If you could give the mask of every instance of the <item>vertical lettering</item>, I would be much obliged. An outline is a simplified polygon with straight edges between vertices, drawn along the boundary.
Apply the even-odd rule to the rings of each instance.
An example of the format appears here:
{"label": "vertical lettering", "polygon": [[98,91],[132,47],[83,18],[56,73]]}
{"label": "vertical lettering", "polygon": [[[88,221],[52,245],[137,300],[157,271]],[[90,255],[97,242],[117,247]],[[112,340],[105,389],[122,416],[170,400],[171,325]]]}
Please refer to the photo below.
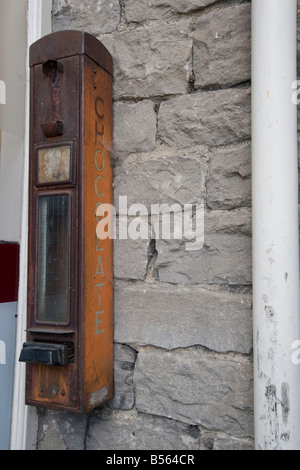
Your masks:
{"label": "vertical lettering", "polygon": [[104,127],[103,123],[102,126],[101,130],[98,130],[98,123],[99,122],[95,121],[95,145],[97,142],[97,136],[100,135],[101,137],[100,143],[103,144],[104,131]]}
{"label": "vertical lettering", "polygon": [[[102,111],[102,109],[104,106],[104,100],[100,97],[98,95],[95,99],[95,109],[96,115],[99,119],[101,121],[104,119],[104,115]],[[98,123],[96,119],[95,124],[95,143],[97,143],[97,136],[100,135],[101,137],[100,143],[104,144],[103,143],[104,131],[104,127],[103,123],[101,129],[98,129]]]}
{"label": "vertical lettering", "polygon": [[103,177],[100,175],[98,175],[95,180],[95,189],[96,195],[100,198],[102,198],[104,195],[103,191],[102,193],[100,193],[98,191],[98,182],[99,180],[103,182]]}
{"label": "vertical lettering", "polygon": [[103,283],[98,283],[100,284],[96,284],[93,286],[98,288],[98,306],[101,307],[101,287],[105,286],[105,284]]}
{"label": "vertical lettering", "polygon": [[[105,161],[104,155],[102,150],[101,149],[97,149],[99,150],[96,150],[94,158],[96,169],[100,172],[104,169]],[[98,164],[98,156],[101,155],[101,165]]]}
{"label": "vertical lettering", "polygon": [[99,329],[99,325],[103,324],[103,319],[99,316],[104,314],[104,311],[102,310],[100,311],[96,311],[95,329],[95,333],[96,335],[99,334],[104,333],[104,329]]}
{"label": "vertical lettering", "polygon": [[98,275],[100,275],[104,278],[105,277],[104,274],[103,268],[102,264],[101,255],[99,255],[98,258],[96,269],[95,275],[95,279]]}
{"label": "vertical lettering", "polygon": [[[103,147],[104,141],[104,101],[100,96],[96,96],[94,105],[96,117],[95,124],[95,144],[100,143]],[[94,156],[94,161],[96,169],[99,173],[103,171],[105,163],[105,159],[103,151],[100,149],[96,149]],[[97,310],[95,313],[95,334],[97,335],[105,332],[101,326],[103,323],[104,310]],[[105,182],[103,176],[98,174],[95,179],[94,185],[96,197],[100,199],[104,197],[104,191],[101,192],[101,184]],[[95,216],[98,224],[104,217],[104,207],[101,201],[98,200],[95,206]],[[97,264],[95,274],[95,280],[99,275],[105,278],[101,256],[98,254]],[[98,283],[93,286],[98,289],[98,308],[101,308],[101,288],[106,285],[103,283]],[[98,238],[96,235],[96,252],[104,252],[104,247],[99,246]],[[97,216],[97,212],[99,212],[100,221]],[[100,213],[100,212],[102,212],[102,217]]]}
{"label": "vertical lettering", "polygon": [[97,235],[97,232],[96,234],[96,238],[95,236],[96,240],[96,252],[100,252],[104,251],[104,247],[99,246],[99,239]]}
{"label": "vertical lettering", "polygon": [[100,120],[104,119],[104,114],[99,111],[99,109],[102,105],[104,108],[104,100],[99,96],[98,95],[95,99],[95,111],[97,116]]}

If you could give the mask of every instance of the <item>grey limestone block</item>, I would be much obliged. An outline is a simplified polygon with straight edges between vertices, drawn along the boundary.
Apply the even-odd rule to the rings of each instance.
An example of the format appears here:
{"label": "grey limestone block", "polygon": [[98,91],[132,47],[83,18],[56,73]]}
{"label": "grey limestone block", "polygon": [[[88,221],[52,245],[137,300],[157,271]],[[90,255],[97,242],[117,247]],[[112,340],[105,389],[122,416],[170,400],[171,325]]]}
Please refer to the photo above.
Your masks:
{"label": "grey limestone block", "polygon": [[73,413],[49,410],[45,410],[39,432],[38,437],[38,450],[84,450],[85,446],[85,438],[88,415],[81,415]]}
{"label": "grey limestone block", "polygon": [[238,437],[253,437],[253,398],[252,365],[248,358],[243,356],[225,355],[218,355],[214,353],[209,353],[197,348],[179,349],[171,352],[155,348],[148,347],[139,351],[134,377],[136,396],[136,407],[138,411],[163,416],[193,425],[199,425],[211,430],[217,430]]}
{"label": "grey limestone block", "polygon": [[[114,241],[114,279],[124,279],[141,280],[145,279],[147,272],[147,268],[149,260],[148,253],[150,243],[149,238],[145,239],[141,238],[134,240],[128,237],[127,239],[121,239],[117,237]],[[148,226],[148,221],[145,219],[144,224]],[[118,226],[119,219],[118,217],[115,222]],[[126,226],[128,227],[131,221],[127,221]]]}
{"label": "grey limestone block", "polygon": [[116,100],[127,98],[133,99],[186,93],[189,89],[189,82],[192,70],[192,39],[190,35],[190,23],[186,19],[170,23],[163,23],[152,25],[147,25],[126,31],[118,32],[111,35],[103,35],[99,38],[111,53],[114,61],[114,96]]}
{"label": "grey limestone block", "polygon": [[151,2],[148,0],[139,0],[138,2],[135,0],[125,0],[125,14],[127,22],[138,22],[163,19],[168,18],[177,13],[187,13],[202,9],[217,2],[215,0],[152,0]]}
{"label": "grey limestone block", "polygon": [[249,140],[251,136],[251,111],[250,88],[232,88],[232,89],[212,91],[202,91],[184,96],[177,97],[162,103],[159,110],[158,119],[158,134],[159,138],[174,148],[180,149],[199,144],[211,146],[222,146],[235,142]]}
{"label": "grey limestone block", "polygon": [[154,104],[150,101],[145,100],[137,103],[118,102],[114,104],[114,155],[116,158],[136,151],[142,152],[154,149],[156,137],[156,114],[154,108]]}
{"label": "grey limestone block", "polygon": [[221,451],[228,450],[249,451],[253,451],[254,449],[254,443],[253,439],[249,438],[237,438],[232,436],[224,435],[220,435],[215,439],[213,447],[213,450],[223,450]]}
{"label": "grey limestone block", "polygon": [[205,194],[205,170],[206,162],[199,156],[191,156],[178,152],[174,155],[167,157],[161,157],[158,151],[157,154],[147,159],[136,159],[133,161],[120,161],[116,167],[115,172],[115,188],[114,197],[117,205],[120,196],[126,196],[128,205],[137,204],[142,204],[146,207],[149,214],[151,213],[151,204],[168,204],[170,208],[174,204],[179,204],[183,209],[185,204],[192,204],[203,201]]}
{"label": "grey limestone block", "polygon": [[207,206],[212,209],[231,209],[239,207],[247,207],[251,206],[251,146],[248,145],[242,148],[222,149],[211,152],[209,170],[206,179],[206,184]]}
{"label": "grey limestone block", "polygon": [[[199,249],[191,250],[187,248],[187,240],[167,239],[160,238],[156,240],[157,259],[156,264],[159,280],[165,282],[187,284],[213,284],[233,286],[250,285],[252,281],[252,251],[251,228],[251,210],[247,208],[241,208],[231,211],[204,211],[204,229],[203,246]],[[196,227],[194,231],[197,238],[197,231]]]}
{"label": "grey limestone block", "polygon": [[252,325],[251,296],[247,294],[214,291],[196,286],[177,286],[160,283],[128,283],[119,281],[115,285],[115,341],[136,345],[150,345],[171,350],[172,349],[189,347],[195,345],[199,345],[215,351],[224,352],[236,351],[242,353],[250,353],[252,346]]}
{"label": "grey limestone block", "polygon": [[89,422],[89,427],[87,435],[87,450],[191,450],[195,450],[199,449],[200,443],[200,433],[197,427],[188,425],[162,417],[151,416],[138,413],[134,410],[128,411],[120,411],[104,408],[98,412],[94,413]]}
{"label": "grey limestone block", "polygon": [[94,35],[102,33],[109,33],[117,29],[121,18],[121,10],[119,0],[111,0],[107,1],[99,0],[53,0],[53,30],[55,31],[67,29],[73,29],[82,30]]}
{"label": "grey limestone block", "polygon": [[194,38],[194,67],[195,81],[194,85],[196,89],[215,86],[231,86],[238,83],[249,81],[251,77],[251,4],[247,3],[245,4],[238,4],[218,9],[215,9],[203,14],[195,23]]}

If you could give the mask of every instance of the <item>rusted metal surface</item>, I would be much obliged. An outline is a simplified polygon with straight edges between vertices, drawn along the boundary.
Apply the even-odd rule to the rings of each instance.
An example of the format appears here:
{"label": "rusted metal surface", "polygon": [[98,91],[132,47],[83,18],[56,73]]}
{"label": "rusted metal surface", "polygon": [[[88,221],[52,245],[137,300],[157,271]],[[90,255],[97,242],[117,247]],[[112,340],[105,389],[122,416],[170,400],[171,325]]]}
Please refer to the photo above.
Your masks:
{"label": "rusted metal surface", "polygon": [[34,65],[31,69],[32,73],[32,83],[33,117],[32,128],[34,143],[39,144],[53,142],[49,137],[57,138],[57,141],[75,139],[78,141],[79,125],[80,118],[79,113],[80,95],[81,91],[80,84],[80,55],[59,59],[64,69],[63,73],[54,73],[45,74],[43,68],[43,64]]}
{"label": "rusted metal surface", "polygon": [[[27,364],[26,383],[26,404],[79,412],[88,411],[109,399],[113,393],[113,271],[112,259],[113,251],[112,240],[97,240],[96,235],[96,209],[100,203],[112,203],[112,169],[110,163],[112,144],[112,59],[102,44],[90,35],[77,31],[63,31],[44,37],[33,45],[30,52],[31,80],[31,91],[29,213],[28,305],[28,342],[57,344],[68,346],[68,366],[52,366],[40,364]],[[38,261],[43,254],[39,250],[39,212],[40,198],[48,196],[68,196],[70,203],[69,232],[71,236],[69,242],[69,314],[67,323],[43,322],[38,319],[37,303],[38,297]],[[62,133],[57,132],[57,122],[63,122]]]}
{"label": "rusted metal surface", "polygon": [[113,358],[113,247],[111,239],[99,240],[96,236],[97,219],[96,214],[97,207],[102,204],[113,204],[111,155],[112,147],[112,86],[111,79],[107,72],[86,56],[84,62],[84,79],[86,90],[84,98],[84,136],[82,184],[83,210],[82,236],[84,261],[83,266],[83,275],[85,280],[83,302],[83,323],[85,367],[83,376],[85,393],[83,397],[86,409],[90,409],[104,399],[111,399],[113,386],[110,371]]}
{"label": "rusted metal surface", "polygon": [[29,61],[31,65],[43,64],[52,59],[62,61],[59,59],[73,56],[79,56],[84,55],[91,58],[95,63],[108,72],[108,74],[112,76],[113,72],[113,64],[112,57],[104,46],[94,37],[84,32],[73,30],[75,31],[60,31],[46,36],[39,40],[39,47],[31,48]]}

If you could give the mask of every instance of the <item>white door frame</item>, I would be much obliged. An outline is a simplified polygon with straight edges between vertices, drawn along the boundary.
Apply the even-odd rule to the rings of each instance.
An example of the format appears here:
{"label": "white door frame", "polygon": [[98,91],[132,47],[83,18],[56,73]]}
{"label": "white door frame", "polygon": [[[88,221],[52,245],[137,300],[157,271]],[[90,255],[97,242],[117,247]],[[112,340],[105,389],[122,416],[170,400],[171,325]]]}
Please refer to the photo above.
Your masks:
{"label": "white door frame", "polygon": [[21,227],[20,254],[20,275],[18,305],[18,319],[16,341],[16,356],[14,378],[14,390],[12,416],[11,437],[11,442],[10,446],[11,450],[34,450],[36,447],[37,435],[37,416],[36,409],[25,405],[25,364],[19,362],[18,359],[23,343],[26,339],[27,295],[27,234],[28,212],[28,180],[29,158],[29,89],[30,73],[28,63],[30,45],[41,37],[51,32],[51,22],[52,0],[27,0],[28,5],[27,10],[27,46],[26,69],[26,90],[25,121],[24,160],[23,200]]}

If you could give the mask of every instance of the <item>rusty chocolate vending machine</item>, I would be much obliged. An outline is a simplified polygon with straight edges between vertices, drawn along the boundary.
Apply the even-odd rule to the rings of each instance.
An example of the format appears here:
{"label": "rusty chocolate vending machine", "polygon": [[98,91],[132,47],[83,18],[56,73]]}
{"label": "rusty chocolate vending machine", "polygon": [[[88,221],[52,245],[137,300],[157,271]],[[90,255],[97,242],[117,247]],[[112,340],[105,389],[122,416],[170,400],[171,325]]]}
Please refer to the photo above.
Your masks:
{"label": "rusty chocolate vending machine", "polygon": [[28,301],[27,338],[20,355],[20,361],[26,362],[26,404],[79,412],[86,412],[110,399],[113,394],[113,243],[111,238],[97,239],[96,232],[100,204],[113,204],[111,155],[112,149],[112,82],[113,68],[111,55],[98,40],[89,34],[79,31],[61,31],[47,35],[30,47],[30,146],[29,201]]}

